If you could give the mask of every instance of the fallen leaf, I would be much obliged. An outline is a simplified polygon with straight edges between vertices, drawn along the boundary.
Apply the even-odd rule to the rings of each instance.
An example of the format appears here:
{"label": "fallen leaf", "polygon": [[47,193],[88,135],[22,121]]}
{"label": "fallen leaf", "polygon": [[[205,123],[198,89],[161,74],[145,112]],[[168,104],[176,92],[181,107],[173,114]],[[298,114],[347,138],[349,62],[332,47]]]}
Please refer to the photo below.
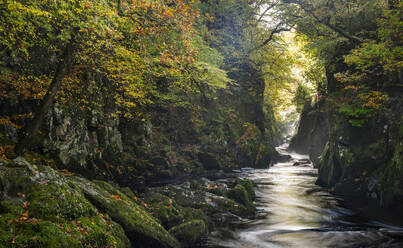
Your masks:
{"label": "fallen leaf", "polygon": [[110,197],[116,200],[121,200],[121,197],[118,195],[111,195]]}
{"label": "fallen leaf", "polygon": [[19,219],[20,222],[23,222],[27,220],[29,215],[27,210],[25,213],[23,213]]}
{"label": "fallen leaf", "polygon": [[73,176],[74,174],[74,173],[69,171],[65,169],[64,169],[60,171],[62,175],[67,176]]}

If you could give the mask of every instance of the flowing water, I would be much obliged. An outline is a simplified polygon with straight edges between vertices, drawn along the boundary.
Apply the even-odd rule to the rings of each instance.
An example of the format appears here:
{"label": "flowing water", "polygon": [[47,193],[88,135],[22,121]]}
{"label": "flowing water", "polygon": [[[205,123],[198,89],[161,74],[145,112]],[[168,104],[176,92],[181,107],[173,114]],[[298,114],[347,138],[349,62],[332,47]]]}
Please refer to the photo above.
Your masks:
{"label": "flowing water", "polygon": [[403,228],[360,218],[355,212],[344,207],[342,200],[330,194],[325,190],[315,184],[317,172],[310,164],[297,166],[293,165],[296,161],[300,161],[308,157],[302,155],[288,153],[281,147],[277,150],[283,154],[288,154],[293,157],[289,162],[278,163],[268,169],[243,170],[241,176],[251,179],[254,183],[257,198],[255,202],[258,209],[258,217],[253,220],[244,220],[234,223],[229,227],[216,230],[208,238],[208,247],[215,248],[229,247],[256,248],[289,248],[294,247],[298,248],[355,247],[403,247]]}

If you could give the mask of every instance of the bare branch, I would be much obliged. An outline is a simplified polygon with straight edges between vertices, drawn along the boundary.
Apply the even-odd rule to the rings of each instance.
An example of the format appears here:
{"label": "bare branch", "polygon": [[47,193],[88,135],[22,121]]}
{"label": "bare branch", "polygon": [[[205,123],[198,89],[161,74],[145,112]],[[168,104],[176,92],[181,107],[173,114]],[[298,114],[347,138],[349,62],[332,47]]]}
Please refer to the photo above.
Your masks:
{"label": "bare branch", "polygon": [[273,3],[267,7],[263,12],[262,15],[261,13],[257,21],[258,22],[259,22],[264,18],[268,11],[269,11],[275,7],[276,5],[277,7],[277,3]]}
{"label": "bare branch", "polygon": [[294,25],[293,25],[286,27],[280,27],[285,24],[281,22],[276,25],[276,26],[271,32],[269,36],[266,40],[264,40],[262,44],[252,49],[250,52],[253,52],[254,50],[258,50],[265,46],[266,45],[273,39],[275,34],[278,34],[285,31],[291,31],[293,29]]}
{"label": "bare branch", "polygon": [[350,40],[351,41],[359,43],[362,43],[363,41],[362,39],[356,36],[349,34],[340,28],[330,23],[330,18],[326,19],[327,20],[322,20],[317,16],[315,14],[313,10],[309,8],[301,2],[297,0],[287,0],[286,3],[292,3],[296,4],[301,7],[302,11],[303,10],[316,20],[317,22],[326,26],[340,35]]}

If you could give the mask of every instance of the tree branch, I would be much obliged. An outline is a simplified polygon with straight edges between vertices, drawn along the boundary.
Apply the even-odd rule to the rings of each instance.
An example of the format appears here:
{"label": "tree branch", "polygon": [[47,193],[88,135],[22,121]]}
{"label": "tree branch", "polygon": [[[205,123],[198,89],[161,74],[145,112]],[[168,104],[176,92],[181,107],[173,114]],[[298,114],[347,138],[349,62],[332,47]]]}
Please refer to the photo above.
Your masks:
{"label": "tree branch", "polygon": [[288,28],[283,27],[283,28],[281,27],[284,23],[281,22],[276,25],[276,26],[271,32],[269,36],[266,40],[264,40],[262,44],[252,49],[250,52],[253,52],[254,50],[258,50],[260,49],[269,43],[274,37],[274,35],[285,31],[291,31],[294,26],[294,25],[287,27]]}
{"label": "tree branch", "polygon": [[363,41],[362,39],[356,36],[349,34],[340,28],[330,23],[330,18],[329,18],[326,20],[322,20],[318,17],[315,14],[312,9],[310,9],[298,0],[287,0],[284,2],[288,3],[292,3],[296,4],[301,7],[302,11],[303,10],[316,20],[317,22],[326,26],[340,35],[350,40],[351,41],[359,43],[362,43]]}
{"label": "tree branch", "polygon": [[264,13],[260,14],[259,18],[258,18],[257,22],[260,22],[264,17],[267,13],[269,11],[277,5],[277,3],[273,3],[267,7],[263,12]]}

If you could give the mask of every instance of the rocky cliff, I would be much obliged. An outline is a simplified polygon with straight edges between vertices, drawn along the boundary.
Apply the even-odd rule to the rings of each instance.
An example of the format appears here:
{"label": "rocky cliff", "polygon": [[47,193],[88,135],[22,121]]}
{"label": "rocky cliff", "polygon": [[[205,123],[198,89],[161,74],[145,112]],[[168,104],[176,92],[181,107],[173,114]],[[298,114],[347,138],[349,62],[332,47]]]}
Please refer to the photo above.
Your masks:
{"label": "rocky cliff", "polygon": [[[325,114],[313,108],[306,108],[302,114],[297,135],[293,139],[290,147],[298,152],[309,153],[311,158],[319,169],[317,184],[331,189],[334,193],[342,196],[346,199],[346,203],[350,204],[363,210],[367,213],[378,210],[377,217],[387,215],[401,211],[403,195],[402,188],[403,179],[402,152],[402,108],[402,98],[398,95],[390,98],[387,109],[367,122],[363,127],[354,127],[346,120],[335,114]],[[323,147],[319,159],[315,160],[318,149],[314,149],[318,146]],[[401,222],[402,220],[393,215],[393,221]]]}
{"label": "rocky cliff", "polygon": [[323,149],[328,139],[329,132],[329,128],[328,113],[325,107],[323,102],[314,104],[312,107],[309,103],[305,105],[300,117],[300,120],[298,125],[296,134],[291,140],[290,144],[289,149],[296,152],[304,154],[309,154],[310,158],[316,168],[318,165],[319,159]]}

